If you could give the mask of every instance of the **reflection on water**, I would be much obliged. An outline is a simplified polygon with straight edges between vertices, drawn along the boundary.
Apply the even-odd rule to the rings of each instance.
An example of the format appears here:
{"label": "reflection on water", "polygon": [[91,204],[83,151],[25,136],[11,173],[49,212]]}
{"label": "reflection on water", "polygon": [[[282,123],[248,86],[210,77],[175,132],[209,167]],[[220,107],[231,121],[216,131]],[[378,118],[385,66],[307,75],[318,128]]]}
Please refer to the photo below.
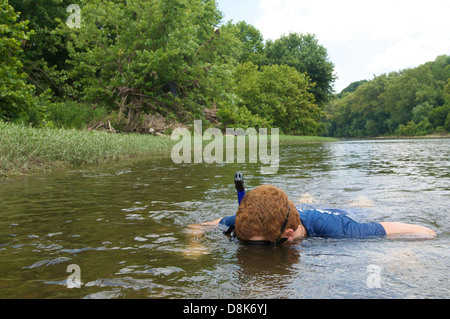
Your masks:
{"label": "reflection on water", "polygon": [[[280,150],[280,167],[277,175],[260,175],[260,164],[175,165],[169,157],[125,161],[102,166],[86,167],[32,177],[22,177],[0,183],[0,298],[445,298],[449,298],[448,263],[450,188],[450,139],[430,140],[380,140],[282,146]],[[288,247],[245,247],[231,242],[219,232],[211,231],[193,240],[185,232],[186,225],[215,219],[234,213],[238,205],[232,177],[236,171],[243,171],[248,189],[264,184],[272,184],[283,189],[293,201],[349,210],[350,216],[361,221],[395,221],[415,223],[434,228],[439,238],[432,240],[405,239],[339,240],[312,238]],[[67,288],[67,267],[72,264],[80,265],[82,286],[79,290]],[[370,288],[367,283],[370,266],[374,265],[381,269],[381,288]]]}

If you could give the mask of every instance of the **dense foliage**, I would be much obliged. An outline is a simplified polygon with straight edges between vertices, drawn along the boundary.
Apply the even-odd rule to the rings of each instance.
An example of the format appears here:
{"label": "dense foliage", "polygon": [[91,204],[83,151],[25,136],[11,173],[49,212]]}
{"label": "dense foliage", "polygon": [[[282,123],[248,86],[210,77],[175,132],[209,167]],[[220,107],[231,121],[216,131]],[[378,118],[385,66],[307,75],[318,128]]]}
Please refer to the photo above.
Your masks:
{"label": "dense foliage", "polygon": [[[417,68],[393,73],[353,83],[339,94],[333,95],[334,67],[325,49],[314,35],[292,33],[265,42],[259,30],[245,22],[223,22],[216,0],[0,0],[0,120],[28,123],[38,127],[60,127],[83,128],[90,123],[104,122],[119,132],[140,131],[149,115],[156,115],[189,125],[196,119],[202,119],[206,125],[215,125],[223,129],[227,127],[279,127],[284,134],[345,136],[420,135],[450,130],[449,56],[442,56]],[[76,4],[79,25],[71,23]]]}
{"label": "dense foliage", "polygon": [[31,33],[27,30],[27,21],[19,21],[18,16],[6,0],[0,0],[0,119],[9,120],[14,120],[20,117],[25,117],[28,110],[34,109],[36,105],[33,99],[33,86],[27,83],[26,79],[26,75],[22,70],[23,65],[21,61],[22,47],[22,42],[27,40]]}
{"label": "dense foliage", "polygon": [[328,115],[327,121],[329,135],[337,137],[360,137],[390,135],[411,136],[429,135],[435,133],[441,134],[450,131],[450,56],[444,55],[437,57],[435,61],[425,63],[419,67],[381,75],[369,81],[362,81],[352,84],[327,105],[326,111]]}
{"label": "dense foliage", "polygon": [[319,45],[317,40],[314,35],[308,34],[304,35],[300,34],[292,33],[275,41],[268,41],[266,45],[266,52],[267,58],[265,62],[269,64],[285,64],[293,67],[300,72],[308,74],[311,80],[315,85],[310,89],[314,95],[318,104],[323,105],[327,103],[333,92],[332,84],[335,80],[333,63],[328,59],[327,51],[323,46]]}
{"label": "dense foliage", "polygon": [[[32,91],[40,112],[33,111],[28,103],[16,103],[12,109],[11,99],[1,98],[0,105],[4,119],[28,121],[37,126],[57,126],[55,118],[61,118],[62,103],[68,105],[65,109],[71,108],[84,113],[87,107],[100,108],[118,131],[135,131],[147,114],[156,114],[188,124],[195,119],[206,119],[205,109],[214,110],[223,129],[228,126],[253,127],[280,127],[284,133],[309,135],[320,133],[323,104],[331,95],[333,65],[328,59],[326,49],[320,45],[313,35],[290,34],[286,39],[303,44],[293,46],[283,55],[277,54],[279,46],[285,47],[285,38],[266,44],[259,30],[244,22],[222,22],[222,16],[214,0],[152,0],[88,0],[36,0],[2,0],[2,12],[7,8],[17,21],[1,18],[5,28],[19,28],[22,34],[2,33],[2,41],[5,36],[16,41],[14,58],[22,51],[21,61],[15,64],[16,79],[24,83],[28,93]],[[75,2],[80,8],[80,28],[75,28],[66,23],[70,14],[69,5]],[[20,88],[10,85],[6,91],[13,95]],[[28,37],[26,25],[34,32]],[[11,48],[5,55],[11,60]]]}

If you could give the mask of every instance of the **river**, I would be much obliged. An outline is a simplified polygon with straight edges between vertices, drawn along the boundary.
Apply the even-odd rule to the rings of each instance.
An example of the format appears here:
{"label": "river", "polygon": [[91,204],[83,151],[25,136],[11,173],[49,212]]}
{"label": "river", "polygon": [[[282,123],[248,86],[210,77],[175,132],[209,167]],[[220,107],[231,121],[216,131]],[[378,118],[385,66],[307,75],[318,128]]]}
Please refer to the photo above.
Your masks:
{"label": "river", "polygon": [[[450,162],[450,139],[416,139],[388,140],[359,140],[280,146],[280,168],[276,175],[261,175],[259,164],[174,164],[169,156],[117,162],[106,165],[73,168],[30,177],[15,177],[0,183],[0,298],[257,298],[307,298],[449,298]],[[232,177],[237,170],[244,174],[247,190],[265,183],[281,187],[293,201],[323,207],[345,209],[357,221],[395,221],[419,224],[432,228],[438,235],[436,239],[414,238],[386,238],[362,240],[308,238],[297,244],[284,247],[247,247],[231,242],[220,232],[214,229],[194,239],[187,235],[186,226],[234,214],[237,208],[237,198]],[[69,288],[68,283],[79,283],[81,288]],[[74,277],[81,281],[68,281]]]}

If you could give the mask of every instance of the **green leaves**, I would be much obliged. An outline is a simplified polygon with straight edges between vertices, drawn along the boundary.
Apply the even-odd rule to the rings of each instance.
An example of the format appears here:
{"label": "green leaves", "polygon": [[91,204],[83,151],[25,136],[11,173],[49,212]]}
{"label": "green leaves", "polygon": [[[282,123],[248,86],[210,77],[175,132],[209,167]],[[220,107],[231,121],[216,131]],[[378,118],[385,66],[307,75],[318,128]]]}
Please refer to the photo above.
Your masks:
{"label": "green leaves", "polygon": [[307,73],[313,86],[311,90],[318,104],[322,106],[330,100],[333,90],[332,85],[336,79],[333,73],[334,69],[333,63],[329,60],[327,50],[317,42],[318,41],[313,34],[303,34],[291,33],[286,36],[283,36],[274,41],[268,41],[266,48],[267,59],[265,63],[270,65],[275,64],[285,64],[294,68],[302,73]]}
{"label": "green leaves", "polygon": [[[203,51],[211,50],[209,45],[214,37],[214,27],[218,22],[219,15],[217,9],[208,1],[194,0],[156,1],[107,1],[97,1],[84,1],[82,8],[83,16],[83,27],[72,34],[69,43],[69,49],[75,84],[79,86],[86,101],[100,103],[106,100],[116,105],[118,112],[128,117],[130,128],[135,116],[143,112],[155,112],[167,115],[170,108],[174,107],[180,110],[192,109],[200,112],[203,98],[198,91],[201,81],[207,75],[203,69],[207,64],[202,58]],[[170,94],[167,87],[170,82],[177,87],[179,94]],[[175,100],[174,95],[180,96]],[[66,32],[72,33],[73,29]]]}
{"label": "green leaves", "polygon": [[260,71],[256,66],[249,62],[237,68],[235,75],[236,83],[235,91],[240,100],[239,106],[244,108],[260,118],[266,120],[266,123],[281,129],[281,131],[287,134],[308,135],[313,135],[318,133],[321,112],[314,102],[314,96],[309,91],[310,86],[307,77],[293,68],[283,65],[275,65],[262,67]]}
{"label": "green leaves", "polygon": [[22,53],[21,42],[29,39],[30,32],[27,29],[27,21],[18,22],[18,16],[6,0],[0,0],[0,119],[11,121],[21,118],[27,118],[27,113],[30,109],[37,108],[33,98],[34,86],[26,83],[26,74],[22,72],[22,63],[20,59]]}
{"label": "green leaves", "polygon": [[[9,60],[1,65],[0,82],[2,90],[0,98],[2,119],[10,120],[23,116],[38,122],[37,105],[47,107],[47,114],[40,122],[71,123],[76,119],[77,127],[82,127],[82,110],[75,105],[98,106],[110,112],[109,117],[117,119],[117,131],[135,131],[140,120],[147,114],[157,114],[189,124],[194,119],[206,119],[205,108],[216,111],[222,127],[280,127],[284,133],[311,135],[321,133],[320,119],[323,115],[320,109],[331,92],[333,65],[328,59],[327,52],[318,42],[314,35],[291,34],[276,41],[265,42],[259,30],[245,22],[230,22],[220,25],[222,17],[215,0],[79,0],[81,28],[71,28],[66,23],[68,16],[67,8],[72,0],[9,0],[20,14],[21,22],[4,0],[0,0],[4,14],[1,32],[0,58]],[[39,96],[44,95],[46,99],[33,97],[33,91]],[[26,27],[27,21],[34,32],[29,32]],[[67,105],[67,108],[55,108],[54,105]],[[60,119],[51,119],[57,113]]]}
{"label": "green leaves", "polygon": [[338,137],[355,137],[389,135],[426,135],[435,132],[441,133],[445,130],[450,130],[446,123],[450,109],[450,103],[448,103],[448,83],[450,75],[450,56],[438,56],[435,61],[426,63],[416,68],[381,75],[369,81],[353,83],[333,100],[329,104],[326,109],[329,126],[329,134]]}

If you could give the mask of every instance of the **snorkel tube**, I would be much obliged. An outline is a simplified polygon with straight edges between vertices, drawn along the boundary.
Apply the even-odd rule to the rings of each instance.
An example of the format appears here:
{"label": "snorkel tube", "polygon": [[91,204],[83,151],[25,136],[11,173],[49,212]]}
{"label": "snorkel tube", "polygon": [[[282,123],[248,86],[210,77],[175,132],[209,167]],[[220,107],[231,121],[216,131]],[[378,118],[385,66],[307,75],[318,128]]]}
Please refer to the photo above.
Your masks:
{"label": "snorkel tube", "polygon": [[[245,196],[245,192],[244,181],[242,173],[238,172],[236,172],[234,177],[235,189],[236,187],[238,198],[238,204],[239,206],[241,202],[243,197]],[[234,233],[235,226],[234,225],[230,227],[229,228],[224,234],[228,236],[232,236],[230,239],[232,240],[235,236],[231,235]]]}
{"label": "snorkel tube", "polygon": [[241,202],[243,197],[245,196],[245,192],[244,181],[242,173],[239,172],[235,174],[234,181],[237,192],[238,198],[238,204],[240,205]]}

